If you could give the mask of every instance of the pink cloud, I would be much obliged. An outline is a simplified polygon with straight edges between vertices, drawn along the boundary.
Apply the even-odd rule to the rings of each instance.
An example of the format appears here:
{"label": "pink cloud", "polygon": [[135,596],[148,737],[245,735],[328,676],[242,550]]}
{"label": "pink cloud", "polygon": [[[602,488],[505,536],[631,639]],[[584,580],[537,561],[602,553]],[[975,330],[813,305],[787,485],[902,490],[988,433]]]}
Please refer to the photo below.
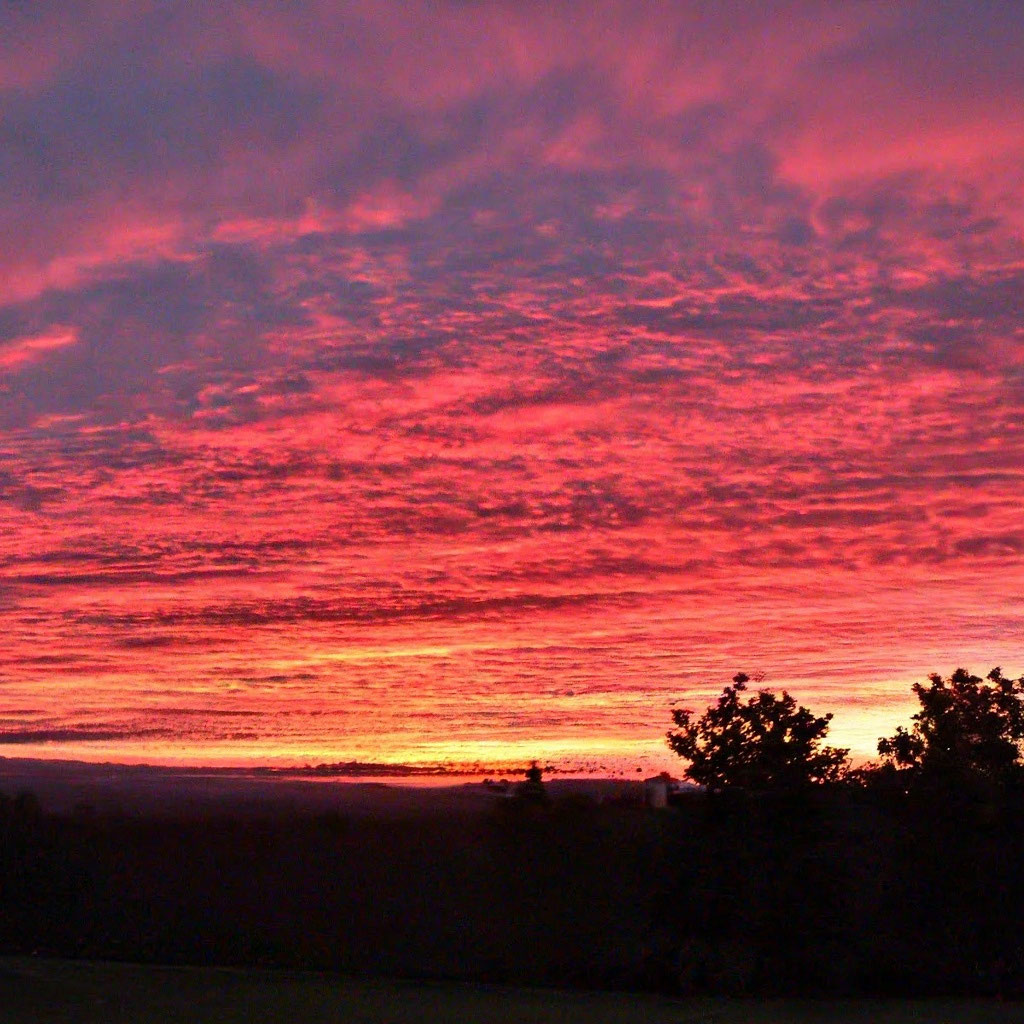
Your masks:
{"label": "pink cloud", "polygon": [[0,347],[0,370],[13,370],[25,364],[37,362],[45,357],[47,353],[75,344],[77,338],[74,331],[55,329],[43,334],[27,337],[16,338]]}
{"label": "pink cloud", "polygon": [[865,755],[908,705],[909,683],[927,671],[1012,662],[1022,618],[1010,595],[1021,580],[1021,310],[1019,17],[966,4],[780,8],[607,5],[460,5],[274,5],[218,3],[192,21],[151,5],[121,6],[67,34],[49,19],[5,43],[0,111],[0,225],[20,242],[3,254],[0,299],[0,604],[12,625],[0,642],[5,708],[22,753],[204,759],[434,759],[457,731],[458,756],[584,750],[660,766],[669,700],[711,698],[737,669],[764,669],[816,708],[835,709],[837,739]]}

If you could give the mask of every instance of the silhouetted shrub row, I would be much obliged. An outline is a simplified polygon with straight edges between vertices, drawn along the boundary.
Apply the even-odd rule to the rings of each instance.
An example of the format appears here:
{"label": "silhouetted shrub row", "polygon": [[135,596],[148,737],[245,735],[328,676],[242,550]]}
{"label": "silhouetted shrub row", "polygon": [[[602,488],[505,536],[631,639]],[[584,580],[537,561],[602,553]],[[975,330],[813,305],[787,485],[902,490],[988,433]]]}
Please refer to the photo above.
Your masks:
{"label": "silhouetted shrub row", "polygon": [[814,993],[1024,993],[1024,947],[1019,924],[1024,906],[1024,794],[1012,787],[934,791],[826,786],[788,794],[694,793],[667,812],[575,802],[495,808],[492,814],[385,821],[308,815],[280,816],[259,821],[226,815],[177,821],[100,815],[44,816],[30,799],[0,799],[0,951],[171,963],[279,965],[372,974],[550,985],[719,992]]}

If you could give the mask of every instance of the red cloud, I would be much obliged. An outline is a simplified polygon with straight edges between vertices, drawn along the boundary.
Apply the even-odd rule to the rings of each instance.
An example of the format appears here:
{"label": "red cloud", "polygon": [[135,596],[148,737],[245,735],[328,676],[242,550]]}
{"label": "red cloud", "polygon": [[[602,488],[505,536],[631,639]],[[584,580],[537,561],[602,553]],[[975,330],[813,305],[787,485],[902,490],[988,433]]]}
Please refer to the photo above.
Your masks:
{"label": "red cloud", "polygon": [[1006,597],[1021,580],[1021,316],[1022,18],[1009,7],[914,4],[850,8],[651,5],[500,5],[266,5],[220,3],[193,22],[158,5],[110,5],[86,26],[3,12],[0,66],[0,226],[17,242],[0,257],[0,606],[11,625],[0,644],[6,733],[26,752],[99,757],[403,761],[594,753],[657,765],[669,699],[711,697],[738,668],[758,669],[836,715],[836,739],[865,755],[901,709],[911,680],[948,664],[1012,663],[1021,611]]}

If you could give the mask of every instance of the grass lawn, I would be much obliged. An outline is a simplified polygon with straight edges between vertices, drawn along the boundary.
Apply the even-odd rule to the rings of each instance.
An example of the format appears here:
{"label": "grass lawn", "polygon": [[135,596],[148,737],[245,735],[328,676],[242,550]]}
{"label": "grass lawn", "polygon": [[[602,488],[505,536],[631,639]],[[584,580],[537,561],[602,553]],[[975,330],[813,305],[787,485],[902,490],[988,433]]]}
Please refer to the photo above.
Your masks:
{"label": "grass lawn", "polygon": [[0,957],[0,1019],[5,1024],[111,1024],[180,1022],[184,1024],[342,1024],[427,1024],[434,1021],[455,1024],[711,1024],[787,1024],[793,1022],[852,1024],[1017,1024],[1024,1019],[1024,1005],[985,1001],[807,1002],[711,999],[678,1000],[638,995],[563,992],[492,987],[353,980],[309,973],[138,966]]}

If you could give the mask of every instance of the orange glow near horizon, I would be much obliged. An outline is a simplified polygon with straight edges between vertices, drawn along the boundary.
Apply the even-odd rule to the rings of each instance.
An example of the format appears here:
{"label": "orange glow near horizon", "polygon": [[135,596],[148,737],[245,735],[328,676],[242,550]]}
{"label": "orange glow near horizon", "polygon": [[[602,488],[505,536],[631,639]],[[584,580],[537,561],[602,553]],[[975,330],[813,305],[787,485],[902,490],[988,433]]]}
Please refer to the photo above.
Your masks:
{"label": "orange glow near horizon", "polygon": [[910,685],[931,671],[1024,672],[1024,82],[1019,71],[1024,15],[1007,7],[907,2],[823,13],[820,4],[786,4],[786,17],[736,4],[694,14],[677,5],[598,4],[584,26],[569,6],[414,4],[400,17],[385,3],[262,8],[216,0],[198,24],[143,2],[82,24],[8,5],[0,15],[1,225],[17,241],[0,260],[0,755],[173,764],[464,763],[503,766],[534,760],[616,773],[677,768],[664,742],[673,700],[699,710],[741,669],[834,719],[830,738],[862,760],[912,712]]}

